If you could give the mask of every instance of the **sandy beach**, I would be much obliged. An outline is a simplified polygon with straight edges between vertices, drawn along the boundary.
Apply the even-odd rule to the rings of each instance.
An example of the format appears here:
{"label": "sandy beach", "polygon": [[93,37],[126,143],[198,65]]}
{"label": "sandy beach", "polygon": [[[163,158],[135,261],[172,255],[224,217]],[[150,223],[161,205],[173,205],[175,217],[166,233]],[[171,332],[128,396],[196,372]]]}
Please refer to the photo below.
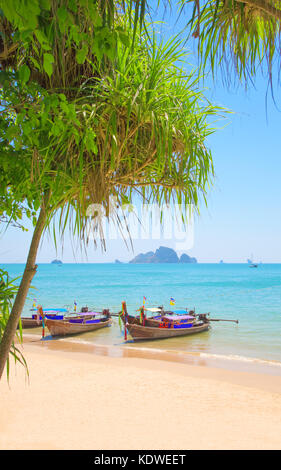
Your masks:
{"label": "sandy beach", "polygon": [[22,367],[12,365],[9,386],[4,377],[0,384],[1,404],[0,427],[0,449],[115,449],[281,449],[281,376],[218,369],[138,357],[112,357],[94,354],[86,351],[78,345],[55,342],[35,342],[25,341],[23,352],[28,362],[30,377],[27,381]]}

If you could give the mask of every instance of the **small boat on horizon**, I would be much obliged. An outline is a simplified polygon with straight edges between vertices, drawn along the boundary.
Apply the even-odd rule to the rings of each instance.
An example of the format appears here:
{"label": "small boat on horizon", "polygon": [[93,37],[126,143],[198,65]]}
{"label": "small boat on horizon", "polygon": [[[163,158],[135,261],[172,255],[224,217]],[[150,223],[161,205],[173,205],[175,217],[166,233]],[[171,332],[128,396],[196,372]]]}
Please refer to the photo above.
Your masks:
{"label": "small boat on horizon", "polygon": [[247,261],[249,265],[250,268],[256,268],[258,267],[258,263],[254,262],[253,261],[253,253],[251,256],[251,259],[248,259]]}

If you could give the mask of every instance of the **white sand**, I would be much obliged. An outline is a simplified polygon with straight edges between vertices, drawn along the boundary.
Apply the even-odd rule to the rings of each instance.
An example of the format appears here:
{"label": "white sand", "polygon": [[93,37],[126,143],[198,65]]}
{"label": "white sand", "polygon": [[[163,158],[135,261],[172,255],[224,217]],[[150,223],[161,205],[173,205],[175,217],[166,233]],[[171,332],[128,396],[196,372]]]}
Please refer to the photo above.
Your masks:
{"label": "white sand", "polygon": [[[138,358],[113,358],[86,353],[57,351],[31,344],[24,344],[24,354],[28,362],[30,373],[29,384],[25,379],[23,368],[18,365],[11,370],[9,387],[4,376],[0,384],[1,409],[0,418],[0,449],[213,449],[281,449],[281,377],[261,376],[255,382],[253,374],[231,371],[213,371],[205,367]],[[259,383],[266,381],[269,387],[260,387]],[[270,391],[270,380],[273,387],[274,392]]]}

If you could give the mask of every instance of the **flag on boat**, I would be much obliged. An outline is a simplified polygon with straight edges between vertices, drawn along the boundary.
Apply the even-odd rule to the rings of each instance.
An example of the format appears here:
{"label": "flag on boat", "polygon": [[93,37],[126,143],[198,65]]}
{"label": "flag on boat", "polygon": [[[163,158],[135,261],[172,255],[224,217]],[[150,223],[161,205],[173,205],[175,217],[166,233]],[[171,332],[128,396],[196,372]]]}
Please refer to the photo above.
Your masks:
{"label": "flag on boat", "polygon": [[36,307],[37,299],[34,298],[33,301],[33,308],[35,308]]}
{"label": "flag on boat", "polygon": [[145,304],[146,300],[147,300],[145,296],[143,296],[143,306]]}
{"label": "flag on boat", "polygon": [[170,300],[170,305],[175,305],[175,299],[171,297]]}
{"label": "flag on boat", "polygon": [[74,302],[74,310],[76,313],[77,305],[76,301],[74,301]]}

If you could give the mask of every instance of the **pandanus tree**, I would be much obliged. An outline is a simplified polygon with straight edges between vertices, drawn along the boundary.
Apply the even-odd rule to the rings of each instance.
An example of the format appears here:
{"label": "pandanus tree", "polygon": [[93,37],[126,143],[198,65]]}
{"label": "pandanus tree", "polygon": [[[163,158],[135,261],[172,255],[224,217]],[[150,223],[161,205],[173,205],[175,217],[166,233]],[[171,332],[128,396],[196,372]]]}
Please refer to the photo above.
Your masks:
{"label": "pandanus tree", "polygon": [[160,206],[171,201],[199,206],[200,198],[204,198],[213,174],[212,155],[205,142],[214,129],[211,122],[221,111],[206,101],[197,86],[197,82],[192,72],[188,73],[178,66],[185,53],[179,40],[173,39],[166,43],[157,41],[153,32],[153,26],[145,24],[145,32],[123,11],[111,9],[113,2],[79,1],[62,1],[38,2],[37,20],[32,31],[17,23],[10,12],[2,15],[1,24],[2,35],[1,88],[1,120],[4,130],[1,135],[3,161],[20,161],[23,168],[14,188],[13,180],[7,180],[4,169],[0,167],[0,176],[7,186],[5,191],[37,213],[26,265],[0,345],[0,377],[3,371],[32,279],[36,271],[36,257],[41,237],[56,216],[61,233],[71,224],[74,235],[84,239],[90,204],[101,204],[108,217],[123,225],[110,201],[113,195],[117,205],[133,201],[135,194],[145,201],[156,202]]}
{"label": "pandanus tree", "polygon": [[215,77],[221,71],[224,80],[228,85],[233,78],[237,78],[246,84],[251,83],[258,70],[263,70],[271,85],[272,83],[274,69],[279,81],[280,76],[281,54],[281,2],[269,0],[200,0],[180,0],[181,8],[185,9],[192,4],[193,12],[188,23],[192,35],[197,41],[199,58],[203,69],[210,66]]}

